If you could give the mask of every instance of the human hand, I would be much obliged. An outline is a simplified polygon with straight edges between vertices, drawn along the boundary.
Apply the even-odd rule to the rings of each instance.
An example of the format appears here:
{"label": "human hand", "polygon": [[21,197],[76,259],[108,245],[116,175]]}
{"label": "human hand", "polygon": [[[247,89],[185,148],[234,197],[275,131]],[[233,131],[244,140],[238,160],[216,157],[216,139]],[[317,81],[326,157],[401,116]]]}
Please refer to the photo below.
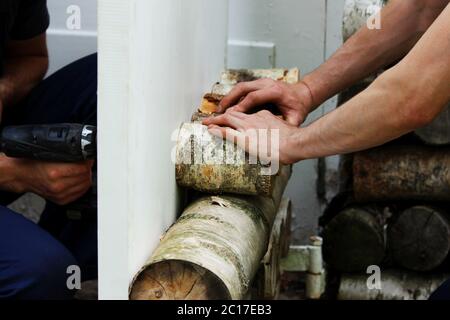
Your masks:
{"label": "human hand", "polygon": [[[290,124],[266,110],[253,114],[247,114],[231,110],[226,113],[213,118],[204,119],[203,124],[208,126],[208,130],[211,134],[235,143],[251,155],[267,161],[278,161],[283,164],[294,164],[297,160],[294,155],[294,151],[295,137],[298,133],[300,129]],[[251,139],[258,139],[256,142]]]}
{"label": "human hand", "polygon": [[18,193],[31,192],[35,193],[52,202],[59,205],[66,205],[82,197],[88,191],[92,184],[92,168],[94,161],[88,161],[74,164],[58,163],[52,163],[21,159],[15,159],[9,158],[11,171],[15,175],[7,190]]}
{"label": "human hand", "polygon": [[288,123],[294,126],[298,126],[304,122],[309,114],[313,109],[313,100],[311,92],[308,86],[302,81],[296,84],[289,84],[279,81],[275,81],[271,79],[262,79],[254,81],[238,83],[232,90],[220,103],[218,112],[221,113],[228,111],[247,112],[256,107],[268,104],[275,104]]}

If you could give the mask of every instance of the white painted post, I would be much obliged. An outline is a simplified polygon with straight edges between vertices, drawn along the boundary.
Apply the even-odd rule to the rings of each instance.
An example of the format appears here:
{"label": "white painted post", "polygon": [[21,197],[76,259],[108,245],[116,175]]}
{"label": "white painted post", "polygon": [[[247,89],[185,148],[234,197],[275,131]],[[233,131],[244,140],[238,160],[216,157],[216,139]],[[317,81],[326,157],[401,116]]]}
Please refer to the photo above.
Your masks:
{"label": "white painted post", "polygon": [[200,102],[202,94],[210,89],[224,67],[226,47],[228,0],[191,0],[99,0],[99,204],[99,299],[128,299],[128,284],[156,246],[160,237],[175,219],[178,212],[178,190],[175,183],[174,165],[171,161],[171,152],[174,144],[171,140],[171,134],[184,121],[188,120],[191,113]]}

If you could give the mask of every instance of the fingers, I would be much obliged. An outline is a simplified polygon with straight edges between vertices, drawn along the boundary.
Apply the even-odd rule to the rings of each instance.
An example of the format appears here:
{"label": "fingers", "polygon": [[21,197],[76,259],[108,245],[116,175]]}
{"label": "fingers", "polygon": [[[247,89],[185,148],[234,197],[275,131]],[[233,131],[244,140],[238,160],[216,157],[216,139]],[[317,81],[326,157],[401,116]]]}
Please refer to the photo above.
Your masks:
{"label": "fingers", "polygon": [[91,184],[89,183],[86,183],[82,184],[76,185],[62,193],[54,196],[52,201],[57,204],[60,205],[66,205],[75,201],[82,197],[88,191],[91,186]]}
{"label": "fingers", "polygon": [[227,96],[223,98],[219,106],[218,112],[221,113],[225,112],[229,108],[236,104],[244,97],[250,93],[261,89],[269,85],[269,83],[272,83],[273,81],[269,79],[261,79],[255,81],[247,82],[243,82],[236,85],[230,92]]}
{"label": "fingers", "polygon": [[78,198],[82,196],[90,189],[92,183],[86,182],[78,185],[76,185],[74,186],[65,193],[68,198],[73,197],[74,197]]}
{"label": "fingers", "polygon": [[44,192],[52,196],[53,197],[57,196],[61,194],[66,194],[67,192],[77,188],[81,185],[86,185],[90,186],[92,183],[92,179],[91,175],[82,175],[84,176],[79,176],[62,178],[57,180],[50,181],[46,180],[41,181],[42,188]]}
{"label": "fingers", "polygon": [[203,122],[204,125],[211,126],[211,125],[229,127],[237,130],[240,131],[244,129],[246,125],[245,119],[246,115],[241,113],[235,112],[228,112],[225,114],[223,114],[216,117],[210,118],[205,119]]}
{"label": "fingers", "polygon": [[271,88],[266,88],[249,93],[246,97],[235,106],[229,109],[229,111],[243,112],[247,112],[256,107],[264,105],[269,103],[276,102],[280,97],[280,92],[274,87],[269,87]]}
{"label": "fingers", "polygon": [[48,173],[50,178],[54,180],[58,180],[63,178],[80,176],[82,175],[86,175],[90,174],[92,169],[93,164],[92,160],[80,163],[60,164],[53,164],[49,169]]}
{"label": "fingers", "polygon": [[295,112],[293,113],[288,113],[285,118],[286,122],[291,125],[297,127],[299,127],[303,121],[304,120],[299,113],[295,113]]}
{"label": "fingers", "polygon": [[215,125],[211,125],[208,129],[209,132],[213,135],[220,138],[225,139],[230,142],[237,145],[238,146],[242,149],[248,151],[248,147],[247,138],[245,134],[236,130],[229,128],[220,127]]}
{"label": "fingers", "polygon": [[43,184],[44,192],[44,197],[59,205],[64,205],[73,201],[79,198],[89,189],[92,184],[92,170],[93,161],[86,161],[86,162],[74,164],[44,164],[47,168],[47,174],[48,178],[43,178],[44,186]]}

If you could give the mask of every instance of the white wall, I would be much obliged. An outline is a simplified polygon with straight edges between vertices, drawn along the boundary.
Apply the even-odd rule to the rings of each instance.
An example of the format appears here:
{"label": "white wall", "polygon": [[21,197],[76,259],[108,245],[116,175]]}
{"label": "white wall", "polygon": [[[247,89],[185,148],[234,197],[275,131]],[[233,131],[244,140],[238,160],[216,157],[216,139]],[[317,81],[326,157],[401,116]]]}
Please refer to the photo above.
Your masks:
{"label": "white wall", "polygon": [[[266,68],[275,67],[299,67],[303,74],[308,73],[318,66],[333,52],[340,42],[340,33],[341,15],[339,11],[343,6],[345,0],[230,0],[229,47],[230,54],[227,65],[232,68],[247,67],[251,68],[260,67]],[[294,241],[298,243],[305,242],[308,237],[317,232],[317,220],[321,211],[319,202],[316,195],[317,171],[317,159],[300,163],[295,166],[294,173],[287,191],[294,204],[294,210],[296,217],[294,221]],[[330,101],[309,117],[308,122],[310,122],[335,106],[335,101]]]}
{"label": "white wall", "polygon": [[[80,58],[97,51],[97,0],[48,0],[48,5],[51,22],[50,27],[47,33],[50,58],[49,74],[74,61]],[[81,15],[81,30],[69,30],[66,23],[71,14],[67,12],[67,8],[74,5],[79,6]]]}
{"label": "white wall", "polygon": [[227,0],[191,0],[99,0],[99,294],[101,299],[127,299],[129,282],[153,251],[163,233],[173,222],[178,212],[178,191],[175,181],[174,165],[170,157],[174,144],[171,140],[171,134],[182,122],[187,120],[200,101],[202,95],[210,89],[224,67],[226,46],[227,22]]}

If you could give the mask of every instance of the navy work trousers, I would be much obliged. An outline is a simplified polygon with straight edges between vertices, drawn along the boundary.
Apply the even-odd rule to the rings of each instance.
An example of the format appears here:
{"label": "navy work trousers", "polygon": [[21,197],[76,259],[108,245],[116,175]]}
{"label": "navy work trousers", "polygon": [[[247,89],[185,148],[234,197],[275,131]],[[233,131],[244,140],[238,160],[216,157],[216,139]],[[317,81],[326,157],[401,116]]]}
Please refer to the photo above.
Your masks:
{"label": "navy work trousers", "polygon": [[[82,280],[96,279],[97,274],[97,230],[96,219],[82,220],[69,220],[64,209],[47,201],[46,207],[38,225],[5,207],[19,196],[0,191],[0,299],[71,299],[74,292],[68,289],[66,282],[70,274],[66,274],[68,267],[75,265],[80,267]],[[97,55],[94,54],[73,63],[54,74],[39,84],[21,104],[4,112],[2,126],[9,125],[61,123],[78,123],[96,125],[97,117]]]}

